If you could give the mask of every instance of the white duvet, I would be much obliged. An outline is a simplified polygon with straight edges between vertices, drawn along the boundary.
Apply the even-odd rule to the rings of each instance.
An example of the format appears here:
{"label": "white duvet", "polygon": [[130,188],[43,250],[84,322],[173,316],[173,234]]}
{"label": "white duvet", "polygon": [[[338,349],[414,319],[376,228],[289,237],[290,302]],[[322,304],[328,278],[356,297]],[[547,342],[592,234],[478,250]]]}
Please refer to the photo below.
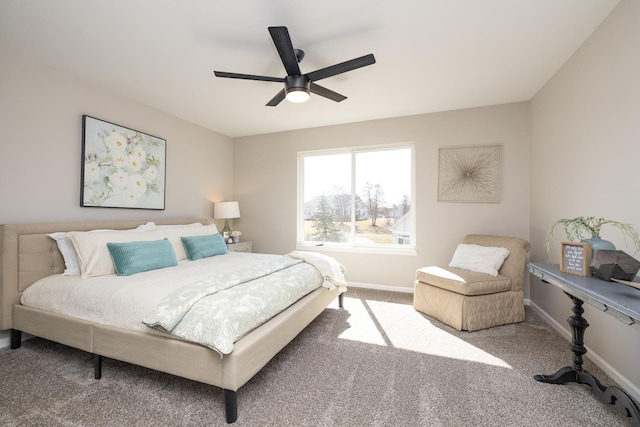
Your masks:
{"label": "white duvet", "polygon": [[239,269],[245,269],[253,265],[277,258],[280,255],[228,252],[227,254],[194,261],[186,260],[180,261],[176,267],[170,267],[136,274],[129,276],[106,275],[82,279],[78,276],[52,275],[39,280],[24,291],[20,302],[24,305],[99,323],[140,331],[153,333],[151,329],[145,326],[141,321],[158,304],[168,295],[177,289],[197,282],[215,274],[230,272]]}

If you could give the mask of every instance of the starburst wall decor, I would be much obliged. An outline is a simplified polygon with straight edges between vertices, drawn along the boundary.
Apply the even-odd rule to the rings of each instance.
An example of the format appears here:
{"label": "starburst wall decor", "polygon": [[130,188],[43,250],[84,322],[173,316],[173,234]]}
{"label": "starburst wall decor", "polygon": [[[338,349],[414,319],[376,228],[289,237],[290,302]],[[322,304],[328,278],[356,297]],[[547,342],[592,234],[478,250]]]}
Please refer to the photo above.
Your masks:
{"label": "starburst wall decor", "polygon": [[438,201],[457,202],[500,202],[501,192],[501,146],[497,145],[486,146],[440,148],[439,152],[438,191]]}

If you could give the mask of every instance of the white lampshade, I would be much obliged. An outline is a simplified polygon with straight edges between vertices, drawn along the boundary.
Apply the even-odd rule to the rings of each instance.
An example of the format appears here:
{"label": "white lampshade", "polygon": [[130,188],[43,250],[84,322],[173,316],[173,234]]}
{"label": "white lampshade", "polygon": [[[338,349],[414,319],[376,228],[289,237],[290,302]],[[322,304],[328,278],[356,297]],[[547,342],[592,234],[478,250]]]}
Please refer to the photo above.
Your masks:
{"label": "white lampshade", "polygon": [[240,218],[239,205],[237,201],[230,201],[228,202],[218,202],[214,204],[214,219],[221,219]]}

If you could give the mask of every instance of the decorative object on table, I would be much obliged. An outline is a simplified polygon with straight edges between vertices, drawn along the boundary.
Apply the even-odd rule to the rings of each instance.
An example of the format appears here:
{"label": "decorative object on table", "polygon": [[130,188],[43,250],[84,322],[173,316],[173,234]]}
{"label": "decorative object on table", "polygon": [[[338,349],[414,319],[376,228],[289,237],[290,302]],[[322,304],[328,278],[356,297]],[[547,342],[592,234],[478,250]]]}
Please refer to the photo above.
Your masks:
{"label": "decorative object on table", "polygon": [[165,176],[166,140],[85,115],[83,115],[81,181],[81,207],[103,207],[153,209],[161,210],[165,209]]}
{"label": "decorative object on table", "polygon": [[630,281],[619,279],[612,279],[613,282],[615,282],[629,286],[640,290],[640,283],[638,282]]}
{"label": "decorative object on table", "polygon": [[551,261],[551,253],[550,248],[553,236],[557,228],[561,226],[568,240],[573,241],[579,241],[591,244],[592,253],[591,258],[593,264],[599,250],[616,250],[615,246],[609,241],[601,239],[600,234],[601,227],[605,225],[610,225],[619,229],[625,238],[630,238],[635,246],[637,253],[640,249],[640,237],[631,224],[624,223],[599,217],[590,216],[588,217],[578,217],[570,219],[559,219],[553,223],[545,238],[545,246],[550,263]]}
{"label": "decorative object on table", "polygon": [[501,192],[501,146],[497,145],[487,146],[461,147],[440,148],[439,153],[438,186],[438,201],[459,202],[500,202]]}
{"label": "decorative object on table", "polygon": [[240,237],[242,233],[239,231],[235,230],[230,233],[233,243],[239,243],[240,241]]}
{"label": "decorative object on table", "polygon": [[626,281],[632,281],[640,270],[640,262],[621,250],[599,250],[591,268],[593,274],[603,280],[610,281],[614,279],[618,279]]}
{"label": "decorative object on table", "polygon": [[591,250],[591,244],[580,242],[561,242],[560,259],[560,271],[567,273],[583,276],[587,276],[591,275],[591,269],[590,271],[592,248]]}
{"label": "decorative object on table", "polygon": [[225,223],[222,233],[225,238],[225,242],[229,238],[224,234],[227,233],[231,234],[231,229],[229,225],[229,219],[238,218],[240,217],[239,205],[237,201],[228,201],[224,202],[216,202],[214,205],[214,219],[224,219]]}

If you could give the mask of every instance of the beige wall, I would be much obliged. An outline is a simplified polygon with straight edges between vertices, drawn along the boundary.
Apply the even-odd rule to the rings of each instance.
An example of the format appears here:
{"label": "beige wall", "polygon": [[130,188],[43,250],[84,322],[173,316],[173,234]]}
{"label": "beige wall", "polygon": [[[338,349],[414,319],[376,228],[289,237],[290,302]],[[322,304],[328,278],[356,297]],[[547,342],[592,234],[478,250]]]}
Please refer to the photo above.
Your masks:
{"label": "beige wall", "polygon": [[[495,233],[529,238],[529,107],[527,102],[504,105],[303,130],[240,138],[235,139],[234,168],[235,194],[240,203],[242,218],[236,221],[236,228],[243,232],[243,236],[253,241],[254,247],[258,252],[285,253],[294,250],[296,245],[297,155],[299,151],[407,142],[415,142],[416,164],[416,199],[414,204],[417,217],[417,256],[359,254],[340,252],[330,252],[347,267],[349,282],[377,285],[394,289],[412,289],[416,269],[427,265],[448,263],[456,246],[466,233]],[[497,144],[502,145],[503,169],[502,203],[438,203],[437,198],[438,147]]]}
{"label": "beige wall", "polygon": [[[0,50],[0,223],[29,222],[171,218],[212,216],[212,201],[224,199],[231,196],[233,188],[232,164],[233,144],[230,138],[163,113],[81,81]],[[167,139],[166,209],[162,211],[96,208],[83,208],[79,207],[81,154],[81,118],[85,114]]]}
{"label": "beige wall", "polygon": [[[230,138],[191,124],[39,65],[29,62],[0,50],[0,223],[89,221],[98,220],[146,220],[212,216],[212,201],[222,200],[231,196],[233,187],[232,163],[233,145]],[[167,139],[167,164],[166,209],[162,211],[79,207],[81,150],[81,117],[83,113]],[[8,333],[0,331],[0,341],[5,342]]]}
{"label": "beige wall", "polygon": [[[549,227],[557,218],[594,215],[631,223],[640,231],[640,199],[637,195],[639,177],[640,139],[640,58],[638,47],[640,36],[640,0],[624,0],[588,40],[532,100],[531,217],[532,261],[545,262],[544,238]],[[636,399],[640,399],[640,373],[637,360],[640,349],[640,330],[628,326],[608,315],[586,305],[585,316],[591,325],[587,330],[585,340],[590,352],[586,355],[605,360],[603,366],[609,365],[609,373],[615,376]],[[543,310],[569,334],[565,319],[570,315],[570,301],[562,292],[535,279],[531,284],[531,299],[533,304]],[[603,238],[613,241],[617,248],[633,254],[635,250],[628,246],[620,233],[613,228],[603,229]],[[557,256],[561,232],[553,246]]]}

